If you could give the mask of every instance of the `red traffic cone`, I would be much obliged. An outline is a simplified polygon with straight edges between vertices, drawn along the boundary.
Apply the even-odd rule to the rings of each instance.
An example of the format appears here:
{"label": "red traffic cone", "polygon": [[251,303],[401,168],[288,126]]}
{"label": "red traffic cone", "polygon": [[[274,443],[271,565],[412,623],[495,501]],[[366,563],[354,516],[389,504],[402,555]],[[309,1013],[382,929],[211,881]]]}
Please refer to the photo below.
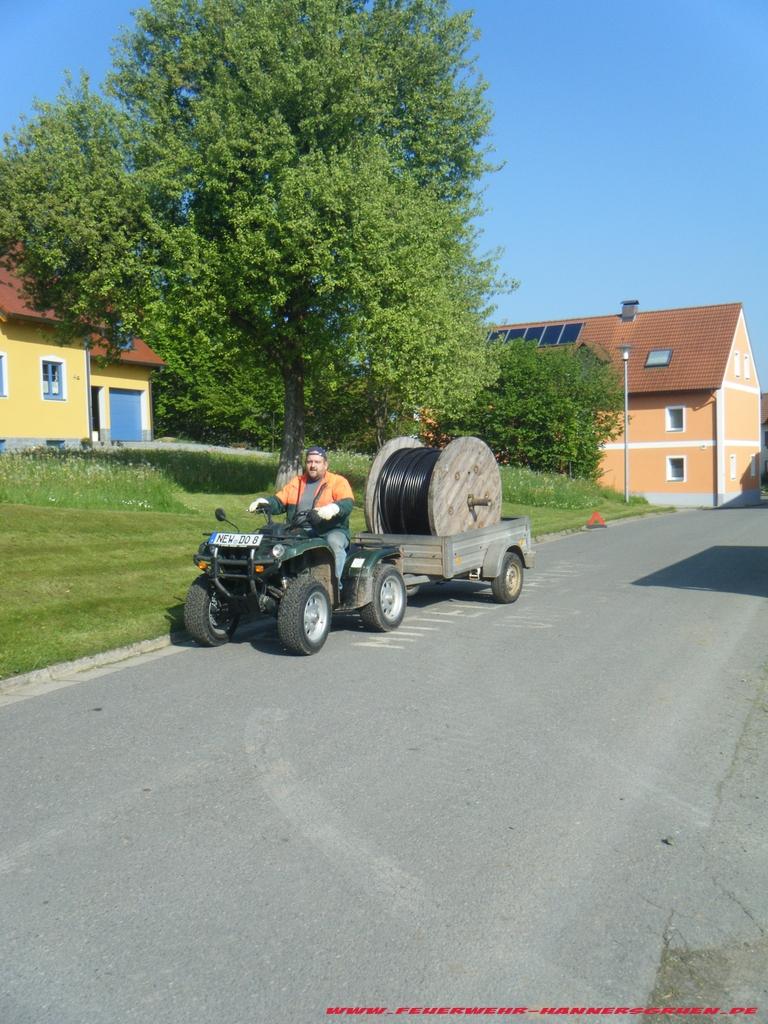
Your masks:
{"label": "red traffic cone", "polygon": [[586,524],[586,529],[606,528],[606,523],[602,516],[597,511],[596,510]]}

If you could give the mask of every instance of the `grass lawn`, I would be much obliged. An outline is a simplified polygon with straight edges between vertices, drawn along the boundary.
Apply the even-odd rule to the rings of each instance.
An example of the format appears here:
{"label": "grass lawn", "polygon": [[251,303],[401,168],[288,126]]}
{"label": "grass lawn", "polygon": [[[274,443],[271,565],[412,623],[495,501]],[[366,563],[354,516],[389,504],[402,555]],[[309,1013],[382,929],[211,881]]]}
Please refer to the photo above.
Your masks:
{"label": "grass lawn", "polygon": [[182,628],[183,595],[197,572],[191,560],[204,524],[200,515],[186,514],[55,509],[5,504],[1,508],[4,575],[3,599],[0,609],[0,678],[160,635]]}
{"label": "grass lawn", "polygon": [[[255,520],[244,511],[252,497],[269,489],[262,478],[261,487],[246,491],[249,477],[241,472],[233,479],[217,474],[172,479],[172,508],[187,508],[186,512],[119,509],[127,504],[124,487],[115,499],[116,508],[65,508],[70,498],[81,506],[89,487],[36,492],[29,505],[0,499],[5,590],[0,605],[0,679],[182,629],[185,591],[198,573],[191,560],[203,535],[216,526],[212,509],[221,505],[241,530],[251,527]],[[504,500],[503,515],[530,515],[534,535],[582,528],[595,510],[607,520],[656,511],[645,503],[625,505],[618,496],[594,489],[576,501],[581,507],[559,508],[548,498],[545,506]],[[361,504],[364,474],[356,464],[350,473],[359,499],[351,520],[352,532],[366,529]],[[221,489],[227,482],[236,484],[232,490]],[[218,483],[219,489],[201,489]]]}

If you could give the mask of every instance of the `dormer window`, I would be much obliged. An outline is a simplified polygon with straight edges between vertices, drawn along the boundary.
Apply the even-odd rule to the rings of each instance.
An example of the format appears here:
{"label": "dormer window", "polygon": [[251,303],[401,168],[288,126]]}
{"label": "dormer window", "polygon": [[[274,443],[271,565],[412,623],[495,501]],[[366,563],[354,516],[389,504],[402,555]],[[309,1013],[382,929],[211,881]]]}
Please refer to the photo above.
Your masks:
{"label": "dormer window", "polygon": [[671,360],[672,349],[655,349],[649,351],[645,363],[645,367],[661,367],[668,366]]}

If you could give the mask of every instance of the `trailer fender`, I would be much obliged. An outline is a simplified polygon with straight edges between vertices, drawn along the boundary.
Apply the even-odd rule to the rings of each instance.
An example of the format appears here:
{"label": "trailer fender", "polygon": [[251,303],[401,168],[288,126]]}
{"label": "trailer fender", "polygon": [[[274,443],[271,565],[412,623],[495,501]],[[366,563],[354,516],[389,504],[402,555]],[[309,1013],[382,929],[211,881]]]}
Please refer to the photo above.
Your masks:
{"label": "trailer fender", "polygon": [[501,570],[504,555],[509,551],[514,551],[520,556],[526,568],[532,568],[534,563],[534,554],[531,550],[526,551],[523,546],[516,544],[511,544],[507,541],[500,541],[489,546],[484,557],[481,574],[484,579],[492,579],[498,576]]}

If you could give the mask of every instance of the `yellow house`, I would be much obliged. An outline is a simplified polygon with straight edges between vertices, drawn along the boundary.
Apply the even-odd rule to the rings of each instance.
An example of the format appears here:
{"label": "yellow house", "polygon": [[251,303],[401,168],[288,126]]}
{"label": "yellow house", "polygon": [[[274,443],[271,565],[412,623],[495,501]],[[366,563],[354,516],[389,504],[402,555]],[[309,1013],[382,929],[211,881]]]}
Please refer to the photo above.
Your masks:
{"label": "yellow house", "polygon": [[152,440],[153,434],[151,390],[151,373],[165,363],[141,340],[136,338],[115,363],[104,364],[104,347],[68,346],[56,345],[54,334],[55,316],[34,310],[26,299],[20,282],[7,271],[0,268],[0,451],[36,445],[63,447],[78,445],[84,440],[103,442]]}
{"label": "yellow house", "polygon": [[602,460],[602,483],[646,497],[650,502],[679,506],[709,506],[760,504],[760,387],[742,307],[739,303],[639,312],[636,300],[623,303],[620,314],[522,325],[502,325],[494,333],[512,343],[517,337],[537,341],[540,347],[568,344],[586,345],[602,358],[613,362],[622,378],[626,356],[629,421],[628,436],[605,445]]}

